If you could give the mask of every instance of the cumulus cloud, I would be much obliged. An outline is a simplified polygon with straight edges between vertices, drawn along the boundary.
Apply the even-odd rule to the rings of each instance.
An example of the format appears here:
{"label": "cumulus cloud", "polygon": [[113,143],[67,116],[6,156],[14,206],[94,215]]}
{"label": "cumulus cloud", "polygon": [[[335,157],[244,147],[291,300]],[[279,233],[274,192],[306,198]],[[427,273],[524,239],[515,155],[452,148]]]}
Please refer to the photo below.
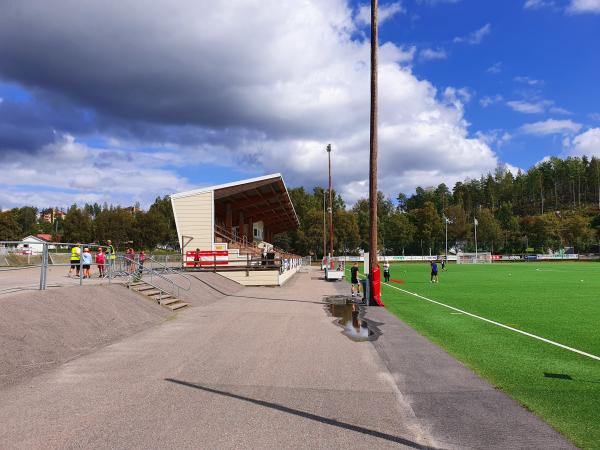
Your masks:
{"label": "cumulus cloud", "polygon": [[501,147],[511,141],[513,137],[511,134],[501,129],[493,129],[488,131],[482,132],[480,131],[476,133],[476,136],[484,142],[491,146]]}
{"label": "cumulus cloud", "polygon": [[507,104],[509,107],[515,111],[527,114],[534,114],[541,113],[545,112],[548,107],[553,103],[545,100],[535,102],[531,102],[523,100],[517,100],[515,101],[508,101]]}
{"label": "cumulus cloud", "polygon": [[491,33],[491,25],[492,24],[488,23],[466,36],[459,37],[455,37],[454,40],[455,43],[466,43],[472,45],[476,45],[481,43],[485,37]]}
{"label": "cumulus cloud", "polygon": [[0,173],[0,186],[3,186],[0,203],[3,207],[33,204],[37,206],[60,205],[67,205],[73,202],[115,202],[126,206],[140,200],[145,204],[150,203],[156,195],[170,193],[174,186],[181,190],[189,186],[185,179],[179,176],[173,171],[164,168],[166,161],[174,162],[171,154],[158,152],[130,151],[112,148],[93,148],[79,142],[71,135],[56,136],[55,141],[45,146],[37,153],[5,152],[0,155],[0,160],[3,169]]}
{"label": "cumulus cloud", "polygon": [[569,6],[567,8],[567,12],[574,14],[593,13],[600,14],[600,0],[570,0]]}
{"label": "cumulus cloud", "polygon": [[581,156],[583,155],[600,157],[600,128],[592,128],[574,137],[571,144],[570,154],[574,156]]}
{"label": "cumulus cloud", "polygon": [[[3,159],[33,187],[70,188],[72,194],[108,196],[107,186],[133,202],[159,191],[176,191],[186,187],[188,182],[176,174],[179,166],[219,165],[261,172],[282,171],[291,185],[312,185],[325,182],[325,143],[333,143],[336,187],[350,203],[366,193],[369,130],[369,42],[360,36],[356,15],[346,0],[306,1],[300,5],[275,0],[224,2],[180,0],[147,2],[140,0],[89,2],[21,0],[0,17],[0,76],[18,83],[40,96],[50,93],[82,109],[85,127],[75,131],[76,138],[63,138],[70,125],[59,126],[56,133],[36,143],[37,152],[26,152],[15,143]],[[452,87],[441,93],[429,82],[417,79],[410,67],[416,50],[384,42],[380,51],[380,187],[389,195],[414,189],[417,184],[452,183],[466,177],[475,177],[497,166],[497,157],[483,140],[469,135],[462,108],[470,92]],[[69,181],[51,163],[74,149],[87,156],[72,163],[91,175]],[[80,136],[99,135],[114,148],[108,150],[83,144]],[[16,186],[15,178],[4,178],[2,186]],[[153,180],[141,189],[134,178]],[[159,151],[141,151],[148,146]]]}
{"label": "cumulus cloud", "polygon": [[446,51],[440,48],[438,49],[427,48],[419,51],[419,58],[421,61],[425,61],[440,60],[447,59],[448,55]]}
{"label": "cumulus cloud", "polygon": [[[402,6],[401,2],[393,2],[388,4],[380,4],[378,10],[378,22],[380,25],[389,19],[400,13],[405,13],[406,11]],[[361,5],[356,16],[356,20],[360,26],[370,25],[371,21],[371,9],[370,4],[366,5]]]}
{"label": "cumulus cloud", "polygon": [[539,136],[557,134],[569,134],[578,132],[583,126],[570,120],[563,120],[549,119],[547,120],[523,125],[520,129],[520,131],[526,134],[537,135]]}

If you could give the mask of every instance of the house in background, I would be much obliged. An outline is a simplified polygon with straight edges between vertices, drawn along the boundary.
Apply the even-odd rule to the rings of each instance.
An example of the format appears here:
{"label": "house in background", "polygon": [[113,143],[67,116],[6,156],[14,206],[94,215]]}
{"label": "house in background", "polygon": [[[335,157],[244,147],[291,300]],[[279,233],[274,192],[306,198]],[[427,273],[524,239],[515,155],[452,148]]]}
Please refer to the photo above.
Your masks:
{"label": "house in background", "polygon": [[[43,253],[43,248],[45,244],[52,242],[52,236],[49,234],[38,234],[36,235],[30,235],[23,239],[21,243],[17,245],[17,252],[24,254],[28,254],[35,255]],[[56,246],[52,244],[49,244],[47,249],[52,250],[56,249]]]}

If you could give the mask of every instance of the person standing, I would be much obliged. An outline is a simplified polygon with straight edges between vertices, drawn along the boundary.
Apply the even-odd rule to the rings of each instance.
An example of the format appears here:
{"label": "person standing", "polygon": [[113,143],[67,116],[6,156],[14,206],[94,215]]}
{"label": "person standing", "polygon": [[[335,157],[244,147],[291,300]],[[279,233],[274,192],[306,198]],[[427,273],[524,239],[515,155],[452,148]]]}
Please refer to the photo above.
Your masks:
{"label": "person standing", "polygon": [[431,282],[433,283],[437,283],[438,281],[438,267],[436,261],[431,261]]}
{"label": "person standing", "polygon": [[141,277],[143,273],[143,268],[146,257],[145,251],[143,249],[141,250],[140,250],[138,258],[138,275]]}
{"label": "person standing", "polygon": [[447,257],[446,257],[441,260],[441,270],[443,271],[447,270],[445,269],[446,263],[446,261]]}
{"label": "person standing", "polygon": [[351,291],[352,297],[356,297],[360,292],[360,287],[358,279],[358,263],[354,262],[354,263],[351,269]]}
{"label": "person standing", "polygon": [[90,252],[89,253],[89,248],[85,248],[83,254],[82,253],[83,274],[83,278],[87,278],[90,279],[91,277],[91,272],[92,256]]}
{"label": "person standing", "polygon": [[386,260],[383,267],[384,269],[384,279],[387,284],[390,280],[390,265],[388,261]]}
{"label": "person standing", "polygon": [[102,247],[98,247],[96,254],[96,262],[99,272],[99,278],[103,278],[105,275],[105,270],[104,272],[105,264],[105,254],[103,251]]}
{"label": "person standing", "polygon": [[134,260],[135,256],[134,252],[132,248],[128,248],[126,251],[125,257],[126,271],[130,273],[134,271]]}
{"label": "person standing", "polygon": [[112,240],[107,240],[106,259],[107,262],[109,266],[109,271],[112,265],[113,266],[116,259],[116,255],[115,248],[112,244]]}
{"label": "person standing", "polygon": [[76,272],[76,277],[79,277],[80,271],[80,256],[81,252],[80,243],[77,243],[76,246],[71,247],[70,266],[68,277],[70,277],[74,269]]}

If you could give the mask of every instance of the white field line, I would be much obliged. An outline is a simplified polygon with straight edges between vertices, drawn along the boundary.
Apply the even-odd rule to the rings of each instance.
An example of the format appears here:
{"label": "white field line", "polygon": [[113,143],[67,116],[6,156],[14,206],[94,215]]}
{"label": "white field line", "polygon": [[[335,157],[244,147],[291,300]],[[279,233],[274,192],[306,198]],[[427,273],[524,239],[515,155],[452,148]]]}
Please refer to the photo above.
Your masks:
{"label": "white field line", "polygon": [[412,292],[387,284],[383,284],[383,285],[427,301],[453,310],[472,317],[512,331],[544,342],[567,350],[593,359],[600,361],[600,357],[562,344],[512,327],[503,324],[465,311],[428,298]]}

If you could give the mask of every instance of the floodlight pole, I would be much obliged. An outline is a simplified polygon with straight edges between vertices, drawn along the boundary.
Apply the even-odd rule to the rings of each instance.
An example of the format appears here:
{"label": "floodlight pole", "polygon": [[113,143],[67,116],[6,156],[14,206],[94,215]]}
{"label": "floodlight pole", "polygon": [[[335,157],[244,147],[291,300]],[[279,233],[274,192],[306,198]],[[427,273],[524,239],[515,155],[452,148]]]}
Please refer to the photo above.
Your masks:
{"label": "floodlight pole", "polygon": [[374,281],[372,275],[375,269],[378,265],[378,258],[377,254],[378,246],[377,186],[377,180],[378,126],[378,28],[378,0],[371,0],[371,79],[370,92],[371,96],[370,101],[370,158],[369,181],[369,204],[370,240],[369,265],[370,295],[369,304],[374,304]]}
{"label": "floodlight pole", "polygon": [[323,257],[324,259],[327,255],[326,236],[327,238],[326,230],[326,196],[324,188],[323,190]]}
{"label": "floodlight pole", "polygon": [[447,262],[448,260],[448,224],[449,220],[444,214],[445,228],[445,258]]}
{"label": "floodlight pole", "polygon": [[475,257],[476,257],[475,261],[477,262],[478,255],[477,240],[477,228],[478,222],[476,218],[475,217],[474,225],[474,229],[475,247]]}
{"label": "floodlight pole", "polygon": [[332,194],[332,185],[331,162],[331,144],[328,144],[326,149],[328,154],[329,174],[329,216],[330,238],[330,256],[332,257],[334,256],[333,233],[333,217],[332,206],[333,208],[332,199],[333,199]]}

